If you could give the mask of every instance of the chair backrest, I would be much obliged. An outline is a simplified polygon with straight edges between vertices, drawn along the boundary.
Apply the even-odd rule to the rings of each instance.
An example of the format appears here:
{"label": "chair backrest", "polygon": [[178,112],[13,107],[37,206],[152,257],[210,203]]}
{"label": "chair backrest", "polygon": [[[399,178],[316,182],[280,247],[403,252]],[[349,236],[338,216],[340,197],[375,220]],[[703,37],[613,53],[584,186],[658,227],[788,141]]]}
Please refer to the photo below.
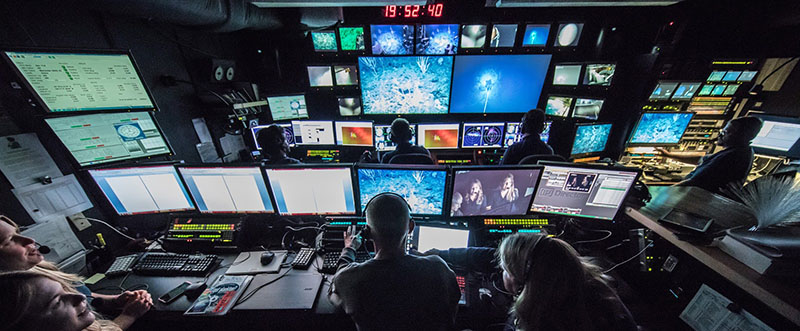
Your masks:
{"label": "chair backrest", "polygon": [[435,164],[433,160],[429,155],[420,153],[411,153],[409,154],[399,154],[394,156],[389,160],[389,164],[426,164],[430,165]]}
{"label": "chair backrest", "polygon": [[539,160],[552,161],[558,161],[565,162],[566,160],[565,158],[559,155],[555,154],[536,154],[527,156],[520,160],[518,164],[536,164]]}

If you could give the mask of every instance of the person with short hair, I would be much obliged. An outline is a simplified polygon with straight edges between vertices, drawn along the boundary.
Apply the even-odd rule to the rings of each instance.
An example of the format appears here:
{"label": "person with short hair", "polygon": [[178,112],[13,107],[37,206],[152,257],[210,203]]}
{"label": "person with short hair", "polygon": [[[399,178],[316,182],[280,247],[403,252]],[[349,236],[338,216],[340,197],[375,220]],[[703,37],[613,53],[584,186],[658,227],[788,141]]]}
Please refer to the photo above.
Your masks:
{"label": "person with short hair", "polygon": [[544,154],[550,155],[554,154],[553,150],[549,145],[542,141],[539,135],[544,129],[545,121],[545,112],[540,109],[531,109],[522,117],[519,130],[522,135],[522,139],[507,148],[500,162],[501,165],[518,164],[525,156]]}
{"label": "person with short hair", "polygon": [[405,118],[397,118],[392,123],[390,129],[390,140],[397,145],[396,146],[395,150],[384,155],[381,159],[381,163],[389,163],[392,157],[404,154],[425,154],[430,156],[430,152],[423,147],[411,144],[411,141],[413,137],[413,132],[409,123]]}
{"label": "person with short hair", "polygon": [[302,163],[298,160],[288,156],[290,149],[289,145],[284,134],[284,130],[279,126],[274,124],[262,129],[257,132],[257,141],[263,155],[264,163],[273,165],[290,164],[297,164]]}

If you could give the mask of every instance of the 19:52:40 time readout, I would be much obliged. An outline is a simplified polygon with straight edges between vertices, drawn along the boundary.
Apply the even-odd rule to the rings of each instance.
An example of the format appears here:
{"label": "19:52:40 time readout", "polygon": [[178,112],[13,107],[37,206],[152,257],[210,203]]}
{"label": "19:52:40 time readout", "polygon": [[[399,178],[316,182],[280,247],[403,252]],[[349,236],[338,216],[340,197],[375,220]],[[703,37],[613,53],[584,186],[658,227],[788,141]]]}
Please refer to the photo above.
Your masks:
{"label": "19:52:40 time readout", "polygon": [[408,18],[425,17],[425,16],[432,17],[441,17],[442,15],[444,5],[440,3],[441,4],[421,5],[387,5],[383,10],[383,16],[387,18],[404,17]]}

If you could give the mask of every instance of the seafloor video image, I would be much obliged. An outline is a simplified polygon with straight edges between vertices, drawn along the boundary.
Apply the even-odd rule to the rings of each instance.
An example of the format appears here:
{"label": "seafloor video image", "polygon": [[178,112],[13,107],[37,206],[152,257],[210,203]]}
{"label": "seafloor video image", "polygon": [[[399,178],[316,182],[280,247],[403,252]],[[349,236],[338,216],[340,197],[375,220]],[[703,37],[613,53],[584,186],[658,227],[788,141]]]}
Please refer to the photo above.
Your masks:
{"label": "seafloor video image", "polygon": [[414,25],[371,25],[372,49],[372,53],[376,55],[408,55],[413,54],[414,40]]}
{"label": "seafloor video image", "polygon": [[444,24],[442,25],[422,25],[418,27],[417,34],[416,54],[431,55],[456,54],[458,42],[459,24]]}
{"label": "seafloor video image", "polygon": [[667,144],[678,143],[692,118],[693,113],[644,113],[637,126],[630,140],[631,143],[657,144],[662,143]]}
{"label": "seafloor video image", "polygon": [[357,85],[358,81],[357,68],[355,65],[345,65],[341,66],[337,65],[338,66],[334,66],[334,76],[336,85]]}
{"label": "seafloor video image", "polygon": [[364,27],[340,27],[339,32],[341,43],[341,49],[344,51],[360,51],[365,50],[364,33]]}
{"label": "seafloor video image", "polygon": [[359,72],[361,84],[363,108],[365,114],[443,114],[448,113],[453,59],[449,56],[412,56],[408,57],[359,57]]}
{"label": "seafloor video image", "polygon": [[573,145],[571,154],[574,155],[588,153],[600,152],[604,150],[609,136],[612,125],[610,124],[597,124],[595,125],[580,125],[577,127],[576,136]]}
{"label": "seafloor video image", "polygon": [[489,170],[456,171],[454,182],[453,200],[451,206],[451,216],[496,215],[524,215],[530,203],[539,175],[539,169],[512,170],[508,169],[493,169]]}
{"label": "seafloor video image", "polygon": [[338,99],[339,111],[341,116],[357,116],[361,115],[361,105],[360,98],[354,97],[340,97]]}
{"label": "seafloor video image", "polygon": [[405,198],[411,208],[413,214],[436,215],[441,215],[443,211],[443,205],[445,193],[446,171],[442,170],[381,169],[372,169],[358,168],[358,178],[362,211],[369,200],[376,195],[385,192],[391,192],[396,193]]}
{"label": "seafloor video image", "polygon": [[565,117],[569,115],[569,111],[572,104],[575,98],[570,97],[550,96],[547,101],[546,107],[545,111],[547,115]]}
{"label": "seafloor video image", "polygon": [[592,85],[609,86],[614,75],[616,64],[587,64],[583,82],[583,84],[588,85]]}
{"label": "seafloor video image", "polygon": [[578,117],[593,120],[597,120],[603,104],[604,100],[598,99],[586,99],[578,98],[575,104],[572,117]]}
{"label": "seafloor video image", "polygon": [[312,32],[312,38],[313,44],[315,51],[337,51],[337,44],[335,32],[331,31],[321,31],[319,32]]}

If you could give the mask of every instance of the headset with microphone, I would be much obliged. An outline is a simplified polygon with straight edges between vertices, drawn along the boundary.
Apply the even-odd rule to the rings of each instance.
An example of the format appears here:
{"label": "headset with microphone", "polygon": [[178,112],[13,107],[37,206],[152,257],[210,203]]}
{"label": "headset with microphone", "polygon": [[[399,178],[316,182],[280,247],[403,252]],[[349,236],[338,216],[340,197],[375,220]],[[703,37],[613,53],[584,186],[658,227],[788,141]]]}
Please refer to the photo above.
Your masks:
{"label": "headset with microphone", "polygon": [[[402,201],[403,201],[409,212],[410,215],[412,209],[411,207],[405,199],[405,198],[398,194],[393,192],[382,192],[372,197],[366,204],[364,208],[365,213],[371,203],[379,197],[384,196],[393,196],[397,197]],[[368,225],[365,225],[362,229],[358,234],[360,236],[365,239],[370,239],[370,229]]]}
{"label": "headset with microphone", "polygon": [[51,250],[48,246],[42,245],[37,242],[34,243],[34,244],[37,250],[42,254],[47,254],[51,252]]}

